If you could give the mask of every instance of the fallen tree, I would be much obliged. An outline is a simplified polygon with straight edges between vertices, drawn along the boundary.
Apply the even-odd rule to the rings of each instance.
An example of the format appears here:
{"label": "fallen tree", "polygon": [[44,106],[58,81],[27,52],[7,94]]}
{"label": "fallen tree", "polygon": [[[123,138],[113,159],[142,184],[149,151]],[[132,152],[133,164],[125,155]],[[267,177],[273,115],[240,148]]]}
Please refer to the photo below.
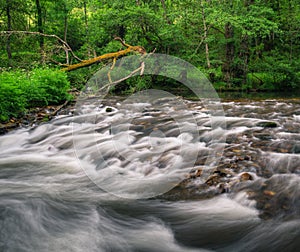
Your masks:
{"label": "fallen tree", "polygon": [[118,51],[118,52],[109,53],[90,59],[86,60],[82,60],[80,63],[69,65],[62,69],[64,71],[72,71],[80,68],[89,66],[93,64],[99,63],[105,60],[109,60],[111,59],[113,60],[113,64],[111,68],[112,69],[117,59],[121,57],[126,55],[131,52],[136,52],[142,54],[146,54],[146,50],[141,46],[132,46],[125,43],[121,38],[117,37],[114,39],[120,41],[123,46],[127,48],[126,49]]}
{"label": "fallen tree", "polygon": [[[83,60],[76,56],[69,44],[65,41],[56,35],[50,34],[45,34],[40,32],[22,31],[0,31],[0,35],[9,37],[14,34],[19,35],[29,35],[46,37],[50,38],[55,39],[61,44],[61,48],[65,51],[66,59],[66,64],[55,61],[48,56],[49,61],[53,62],[58,65],[63,66],[62,71],[71,71],[105,61],[112,60],[113,64],[111,68],[112,69],[117,59],[126,55],[132,52],[135,52],[143,55],[146,54],[146,50],[141,46],[132,46],[126,43],[119,37],[115,37],[114,39],[120,42],[126,49],[115,52],[104,54],[87,60]],[[80,63],[69,64],[70,60],[69,59],[69,53]],[[41,54],[45,54],[44,50]],[[46,54],[42,56],[47,56]]]}

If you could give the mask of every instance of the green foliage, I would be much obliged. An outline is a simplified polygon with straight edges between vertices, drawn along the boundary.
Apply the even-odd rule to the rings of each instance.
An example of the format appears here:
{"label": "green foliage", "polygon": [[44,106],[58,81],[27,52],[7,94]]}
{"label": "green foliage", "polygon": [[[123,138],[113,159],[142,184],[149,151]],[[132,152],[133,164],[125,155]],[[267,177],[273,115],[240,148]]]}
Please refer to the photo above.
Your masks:
{"label": "green foliage", "polygon": [[0,121],[6,121],[11,117],[15,117],[19,116],[27,110],[25,109],[35,106],[44,106],[50,104],[57,104],[67,99],[71,99],[71,96],[66,92],[69,90],[70,86],[67,76],[64,72],[58,70],[37,68],[32,71],[28,72],[20,70],[10,71],[3,71],[0,75]]}
{"label": "green foliage", "polygon": [[[121,36],[128,44],[144,46],[148,52],[154,51],[177,56],[191,63],[201,70],[219,89],[241,89],[278,90],[299,88],[300,63],[300,4],[298,0],[255,1],[209,0],[185,0],[181,1],[177,0],[139,0],[135,1],[123,0],[108,1],[84,0],[60,0],[56,1],[44,0],[40,2],[42,9],[42,26],[44,33],[56,35],[66,40],[76,55],[83,59],[87,59],[97,55],[117,51],[123,48],[119,43],[113,40],[113,36]],[[28,70],[51,65],[49,58],[61,63],[67,63],[66,51],[64,47],[53,38],[45,38],[44,48],[40,46],[39,37],[35,35],[13,35],[0,35],[0,67],[26,68]],[[2,0],[0,4],[0,30],[7,30],[9,26],[7,11],[7,4],[9,4],[11,17],[11,28],[15,30],[38,31],[38,15],[36,1],[12,0],[8,1]],[[56,76],[52,76],[48,79],[36,76],[47,74],[31,72],[31,77],[37,81],[32,81],[31,99],[33,103],[59,102],[60,93],[57,89],[57,82],[65,82]],[[133,92],[159,83],[163,87],[172,86],[171,81],[161,81],[159,76],[148,80],[134,78],[123,83],[123,87]],[[68,78],[74,87],[80,89],[99,66],[93,66],[86,69],[80,69],[68,74]],[[53,87],[41,87],[38,93],[33,84],[40,81],[47,83],[53,82]],[[12,57],[8,61],[7,42],[10,42]],[[71,63],[77,62],[68,52]],[[48,56],[42,61],[42,50]],[[228,34],[228,27],[232,27],[232,33]]]}
{"label": "green foliage", "polygon": [[11,117],[15,117],[24,112],[27,105],[27,101],[23,95],[23,91],[20,87],[20,85],[22,81],[22,75],[20,72],[16,72],[15,75],[12,74],[8,72],[5,72],[0,75],[0,121],[6,121]]}
{"label": "green foliage", "polygon": [[152,87],[152,83],[151,76],[145,75],[147,76],[134,76],[134,77],[127,80],[126,79],[126,83],[129,87],[129,91],[132,92],[139,91],[151,88]]}
{"label": "green foliage", "polygon": [[[38,68],[33,70],[29,76],[29,80],[28,87],[24,86],[24,93],[27,99],[31,103],[35,103],[43,105],[53,104],[57,104],[65,100],[70,98],[67,92],[70,88],[70,85],[67,79],[67,75],[63,72],[59,70],[47,69],[42,69]],[[33,89],[36,93],[32,95],[28,94],[25,90]]]}
{"label": "green foliage", "polygon": [[75,71],[67,72],[68,80],[71,84],[72,88],[74,88],[78,90],[81,90],[95,71],[100,67],[96,66],[98,68],[92,68],[92,70],[88,68],[82,68]]}

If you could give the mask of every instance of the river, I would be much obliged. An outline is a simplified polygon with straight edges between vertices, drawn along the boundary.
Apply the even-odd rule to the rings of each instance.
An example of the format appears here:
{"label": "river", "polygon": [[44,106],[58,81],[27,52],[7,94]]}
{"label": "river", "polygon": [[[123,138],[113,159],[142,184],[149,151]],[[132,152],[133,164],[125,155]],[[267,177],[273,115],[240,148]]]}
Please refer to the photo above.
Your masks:
{"label": "river", "polygon": [[222,99],[225,116],[219,118],[217,124],[213,125],[208,110],[201,101],[186,100],[180,97],[161,99],[157,101],[137,101],[133,99],[127,102],[123,98],[111,97],[99,104],[93,99],[71,115],[59,115],[56,119],[33,128],[21,128],[0,137],[0,251],[202,251],[299,251],[300,244],[300,100],[295,98],[287,99]]}

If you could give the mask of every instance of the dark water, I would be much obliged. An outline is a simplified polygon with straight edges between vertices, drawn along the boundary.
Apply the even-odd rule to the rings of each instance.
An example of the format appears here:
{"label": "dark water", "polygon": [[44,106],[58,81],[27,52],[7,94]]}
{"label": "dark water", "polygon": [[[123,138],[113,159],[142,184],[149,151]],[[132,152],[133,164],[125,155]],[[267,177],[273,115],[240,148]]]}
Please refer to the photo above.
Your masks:
{"label": "dark water", "polygon": [[[211,118],[208,109],[199,101],[180,100],[176,98],[157,101],[131,101],[127,103],[117,99],[111,99],[99,104],[94,100],[83,106],[72,116],[61,116],[51,122],[32,129],[21,129],[0,137],[0,251],[299,251],[300,245],[300,99],[239,100],[231,101],[227,99],[222,102],[226,117]],[[193,176],[196,170],[201,171],[201,175]],[[243,174],[249,174],[247,180]],[[164,194],[177,184],[175,188]]]}

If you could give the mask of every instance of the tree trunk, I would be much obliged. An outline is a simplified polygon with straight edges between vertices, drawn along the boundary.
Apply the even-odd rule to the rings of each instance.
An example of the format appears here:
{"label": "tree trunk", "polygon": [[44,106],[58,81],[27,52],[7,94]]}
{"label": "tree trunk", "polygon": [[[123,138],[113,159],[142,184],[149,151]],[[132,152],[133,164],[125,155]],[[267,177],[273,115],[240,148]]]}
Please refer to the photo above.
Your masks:
{"label": "tree trunk", "polygon": [[87,5],[86,0],[84,0],[83,4],[84,12],[84,18],[85,28],[86,42],[88,46],[87,45],[88,51],[88,58],[92,57],[91,56],[91,51],[89,39],[89,31],[88,22],[87,9]]}
{"label": "tree trunk", "polygon": [[[64,41],[67,42],[67,38],[68,24],[68,20],[67,13],[65,13],[64,22]],[[69,64],[70,63],[69,58],[69,51],[66,47],[65,51],[66,55],[66,64]]]}
{"label": "tree trunk", "polygon": [[224,35],[226,40],[225,57],[225,62],[223,63],[222,70],[224,76],[224,80],[229,84],[234,76],[233,66],[235,49],[233,38],[234,37],[234,33],[233,26],[229,23],[228,22],[225,26],[225,33]]}
{"label": "tree trunk", "polygon": [[202,10],[202,17],[204,32],[205,49],[205,53],[206,57],[207,65],[208,68],[211,68],[211,65],[209,55],[209,47],[207,42],[208,32],[208,27],[207,27],[205,14],[204,7],[202,1],[200,1],[200,3]]}
{"label": "tree trunk", "polygon": [[242,62],[239,67],[239,77],[242,77],[242,82],[244,85],[247,81],[248,67],[250,55],[249,46],[249,39],[247,35],[243,35],[241,41],[241,46],[239,56]]}
{"label": "tree trunk", "polygon": [[[38,31],[39,33],[43,33],[43,29],[42,10],[40,2],[40,0],[36,0],[37,16],[37,23]],[[44,51],[44,38],[45,37],[41,36],[39,38],[39,44],[42,57],[42,62],[45,62]]]}
{"label": "tree trunk", "polygon": [[[67,44],[68,25],[68,10],[66,5],[64,5],[64,40]],[[64,47],[65,48],[66,60],[66,64],[69,64],[70,63],[69,58],[69,51],[68,49]]]}
{"label": "tree trunk", "polygon": [[[7,30],[10,31],[12,30],[11,19],[11,0],[6,0],[6,7],[7,23]],[[12,58],[11,45],[11,38],[12,37],[8,36],[6,44],[6,49],[9,62]]]}
{"label": "tree trunk", "polygon": [[167,15],[167,10],[165,0],[161,0],[162,7],[163,7],[164,12],[163,16],[164,14],[164,19],[166,20],[167,24],[171,24],[171,22]]}
{"label": "tree trunk", "polygon": [[[241,61],[241,63],[237,68],[237,77],[243,78],[242,79],[242,84],[246,84],[247,82],[248,66],[250,58],[249,42],[249,38],[247,34],[241,36],[241,40],[239,53],[239,57]],[[245,8],[246,6],[247,11],[250,11],[250,6],[255,3],[254,2],[253,0],[245,0],[244,3]],[[260,54],[259,50],[258,52],[258,56]]]}

